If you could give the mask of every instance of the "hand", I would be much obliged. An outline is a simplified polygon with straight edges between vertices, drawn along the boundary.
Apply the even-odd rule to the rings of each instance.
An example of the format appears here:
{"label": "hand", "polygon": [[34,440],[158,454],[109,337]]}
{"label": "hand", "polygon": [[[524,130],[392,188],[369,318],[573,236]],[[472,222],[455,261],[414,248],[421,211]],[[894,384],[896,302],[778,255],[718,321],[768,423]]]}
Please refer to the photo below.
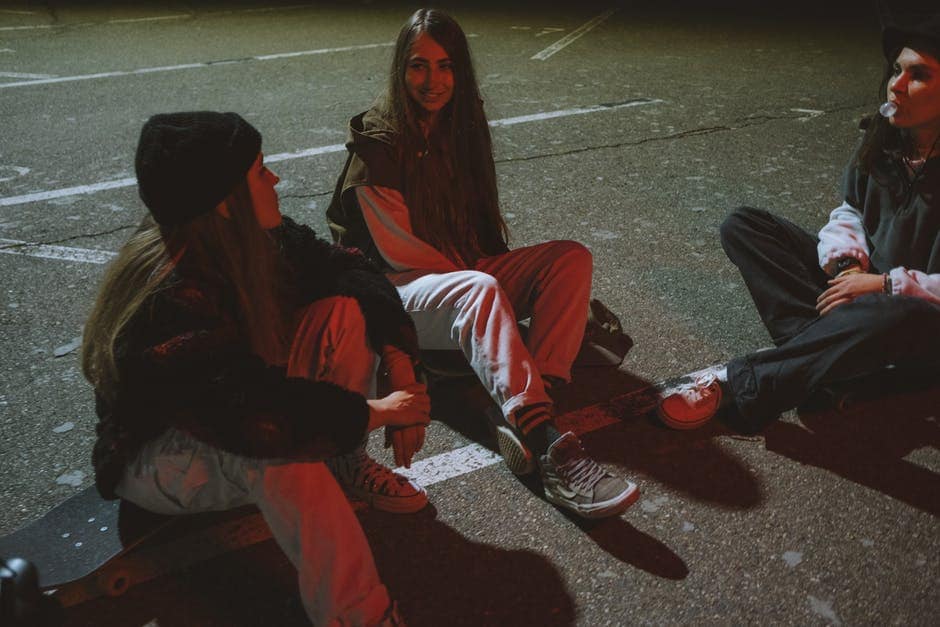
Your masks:
{"label": "hand", "polygon": [[865,294],[881,292],[884,284],[883,275],[863,273],[859,272],[847,274],[827,281],[830,287],[818,297],[816,308],[821,317],[826,315],[838,306],[852,301]]}
{"label": "hand", "polygon": [[372,399],[367,401],[369,408],[369,422],[368,427],[370,431],[382,426],[388,426],[407,427],[417,425],[426,426],[430,420],[430,400],[424,384],[414,383],[401,390],[395,391],[380,399]]}
{"label": "hand", "polygon": [[408,427],[386,427],[385,435],[386,439],[386,449],[390,444],[393,449],[396,466],[403,466],[410,469],[412,457],[423,447],[425,439],[425,426],[421,425],[415,425]]}

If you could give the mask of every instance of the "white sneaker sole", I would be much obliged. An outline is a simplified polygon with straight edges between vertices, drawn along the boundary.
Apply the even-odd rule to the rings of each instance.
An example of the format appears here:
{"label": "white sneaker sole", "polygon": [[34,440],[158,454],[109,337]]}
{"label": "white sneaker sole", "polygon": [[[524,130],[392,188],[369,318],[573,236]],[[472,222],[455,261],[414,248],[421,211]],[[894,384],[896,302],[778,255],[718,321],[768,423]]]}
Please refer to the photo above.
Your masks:
{"label": "white sneaker sole", "polygon": [[522,442],[511,427],[503,425],[494,425],[498,449],[507,466],[514,475],[521,476],[531,474],[535,469],[535,462],[533,454]]}
{"label": "white sneaker sole", "polygon": [[342,486],[345,492],[356,499],[364,502],[376,510],[392,513],[403,514],[416,513],[425,507],[429,501],[426,491],[422,489],[414,495],[406,496],[391,496],[373,493],[363,489],[349,486]]}
{"label": "white sneaker sole", "polygon": [[545,494],[546,501],[572,512],[583,518],[594,519],[609,517],[623,513],[628,508],[639,500],[640,491],[637,485],[627,480],[627,489],[617,496],[607,501],[588,505],[577,503],[555,495],[546,489]]}

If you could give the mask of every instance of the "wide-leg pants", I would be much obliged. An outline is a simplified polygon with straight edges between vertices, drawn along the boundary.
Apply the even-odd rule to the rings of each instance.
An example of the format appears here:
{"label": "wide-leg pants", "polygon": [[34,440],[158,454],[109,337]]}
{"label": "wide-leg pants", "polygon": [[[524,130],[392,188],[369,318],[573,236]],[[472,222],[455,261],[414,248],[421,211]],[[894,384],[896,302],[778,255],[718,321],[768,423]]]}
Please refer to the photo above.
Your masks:
{"label": "wide-leg pants", "polygon": [[[570,370],[581,344],[588,314],[592,272],[592,256],[584,246],[572,241],[552,241],[484,258],[471,270],[441,273],[417,270],[388,274],[416,326],[421,349],[460,349],[492,398],[500,407],[510,423],[514,425],[514,412],[523,406],[552,403],[543,386],[542,375],[570,381]],[[525,342],[519,333],[517,322],[530,317],[529,333]],[[526,433],[537,425],[529,422],[520,429]]]}
{"label": "wide-leg pants", "polygon": [[825,316],[819,316],[816,307],[817,298],[827,287],[828,276],[819,268],[815,238],[788,220],[759,209],[742,208],[733,212],[721,226],[721,243],[729,258],[738,268],[775,345],[773,349],[753,353],[731,360],[728,365],[728,381],[741,416],[754,426],[804,402],[816,389],[826,384],[875,373],[889,365],[935,367],[940,357],[940,306],[918,298],[877,293],[869,294],[837,307]]}
{"label": "wide-leg pants", "polygon": [[[300,593],[307,614],[315,625],[344,626],[377,624],[390,605],[389,596],[378,575],[367,540],[341,488],[323,463],[247,458],[222,451],[173,428],[159,438],[148,443],[127,470],[117,490],[120,496],[146,509],[165,514],[184,514],[228,509],[251,503],[259,507],[276,541],[297,569]],[[317,301],[302,312],[289,357],[288,375],[326,380],[366,395],[373,386],[377,359],[366,343],[365,321],[355,299],[337,297]]]}

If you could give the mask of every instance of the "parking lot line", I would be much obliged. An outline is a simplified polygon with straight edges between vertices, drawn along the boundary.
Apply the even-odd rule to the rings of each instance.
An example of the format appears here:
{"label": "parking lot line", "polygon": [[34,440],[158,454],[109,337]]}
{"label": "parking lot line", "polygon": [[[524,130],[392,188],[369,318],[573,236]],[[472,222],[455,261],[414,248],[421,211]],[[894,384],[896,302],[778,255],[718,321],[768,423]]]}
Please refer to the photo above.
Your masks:
{"label": "parking lot line", "polygon": [[[600,104],[583,107],[544,112],[494,120],[489,123],[493,128],[570,116],[663,103],[660,99],[636,98],[617,103]],[[120,179],[54,190],[32,193],[23,195],[0,198],[0,207],[25,204],[65,197],[95,193],[101,191],[133,186],[137,183],[134,177]],[[346,149],[343,144],[333,144],[294,152],[280,153],[265,156],[265,160],[270,163],[325,154],[340,152]]]}
{"label": "parking lot line", "polygon": [[556,42],[531,57],[532,60],[546,60],[564,48],[578,39],[604,21],[616,12],[616,8],[608,10],[592,19]]}
{"label": "parking lot line", "polygon": [[73,82],[105,78],[109,78],[185,70],[188,69],[205,68],[217,65],[258,61],[265,61],[295,57],[317,55],[341,52],[356,51],[392,46],[393,42],[354,45],[252,56],[241,58],[143,68],[58,77],[46,79],[22,81],[0,84],[0,89],[34,86],[40,85]]}
{"label": "parking lot line", "polygon": [[43,244],[35,244],[18,240],[0,239],[0,253],[20,255],[57,260],[99,264],[107,263],[117,254],[113,252],[90,249],[75,248]]}

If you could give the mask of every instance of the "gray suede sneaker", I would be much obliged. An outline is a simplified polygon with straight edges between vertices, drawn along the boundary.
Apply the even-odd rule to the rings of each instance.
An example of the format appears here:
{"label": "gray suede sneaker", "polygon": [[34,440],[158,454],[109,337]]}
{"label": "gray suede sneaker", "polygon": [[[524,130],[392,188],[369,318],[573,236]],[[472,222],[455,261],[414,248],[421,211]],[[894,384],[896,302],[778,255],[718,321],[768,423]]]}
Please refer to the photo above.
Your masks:
{"label": "gray suede sneaker", "polygon": [[362,446],[350,453],[325,460],[326,464],[340,485],[347,493],[379,510],[394,513],[414,513],[428,505],[427,491],[407,478],[378,463],[368,455]]}
{"label": "gray suede sneaker", "polygon": [[611,475],[585,453],[577,436],[571,432],[567,432],[550,445],[545,455],[540,457],[540,468],[546,499],[557,506],[562,507],[584,518],[601,518],[621,513],[639,499],[639,489],[634,483]]}

